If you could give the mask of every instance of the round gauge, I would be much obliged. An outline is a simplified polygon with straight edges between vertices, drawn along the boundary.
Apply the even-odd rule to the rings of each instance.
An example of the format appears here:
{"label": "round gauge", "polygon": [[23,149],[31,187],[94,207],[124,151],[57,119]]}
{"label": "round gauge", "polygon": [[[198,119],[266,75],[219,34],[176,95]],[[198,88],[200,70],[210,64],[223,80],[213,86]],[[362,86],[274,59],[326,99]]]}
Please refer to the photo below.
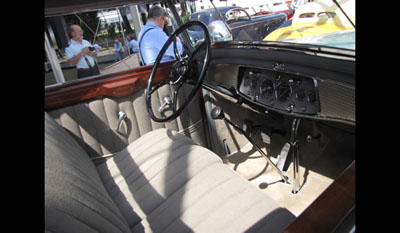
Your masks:
{"label": "round gauge", "polygon": [[260,86],[260,91],[262,96],[267,97],[271,96],[273,94],[274,90],[274,84],[271,80],[267,79],[263,81]]}
{"label": "round gauge", "polygon": [[313,91],[309,91],[307,95],[307,98],[308,102],[313,103],[316,101],[316,96],[314,92]]}
{"label": "round gauge", "polygon": [[297,99],[302,100],[306,97],[306,94],[304,89],[302,88],[300,88],[296,93],[296,95]]}
{"label": "round gauge", "polygon": [[289,100],[292,95],[292,89],[289,83],[290,82],[284,81],[286,82],[282,82],[277,86],[276,91],[276,97],[281,101],[285,101]]}

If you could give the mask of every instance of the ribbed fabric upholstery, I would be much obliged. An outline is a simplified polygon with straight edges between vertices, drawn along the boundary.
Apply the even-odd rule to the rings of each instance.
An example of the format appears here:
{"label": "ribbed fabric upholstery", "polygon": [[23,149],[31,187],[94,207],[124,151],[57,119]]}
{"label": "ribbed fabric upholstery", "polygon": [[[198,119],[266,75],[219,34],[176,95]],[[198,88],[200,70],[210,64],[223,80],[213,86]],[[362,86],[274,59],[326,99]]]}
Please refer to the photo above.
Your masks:
{"label": "ribbed fabric upholstery", "polygon": [[51,232],[130,232],[127,222],[113,201],[107,193],[94,165],[88,156],[63,128],[58,124],[45,112],[45,215],[46,229]]}
{"label": "ribbed fabric upholstery", "polygon": [[[189,231],[202,232],[243,232],[247,230],[254,224],[271,213],[267,220],[255,227],[266,227],[269,232],[280,232],[294,217],[290,212],[282,208],[225,165],[214,153],[197,145],[187,137],[167,129],[158,129],[141,137],[111,159],[98,167],[99,173],[109,193],[127,220],[133,232],[140,232],[144,230],[148,232],[185,232]],[[270,221],[269,217],[275,220]]]}
{"label": "ribbed fabric upholstery", "polygon": [[[189,136],[198,144],[204,146],[206,145],[203,125],[197,97],[194,98],[193,103],[187,106],[179,117],[171,122],[163,123],[157,123],[150,119],[146,109],[144,90],[140,90],[131,95],[117,98],[111,97],[106,97],[99,99],[92,100],[82,103],[54,110],[48,112],[58,123],[68,130],[74,138],[86,152],[90,157],[94,157],[107,154],[115,153],[121,150],[144,134],[155,129],[162,128],[166,128],[178,131],[183,130],[196,123],[195,129],[190,132],[185,132],[185,135]],[[172,96],[169,86],[164,86],[156,91],[153,95],[152,99],[154,109],[162,103],[163,96]],[[116,128],[118,124],[118,112],[121,110],[127,114],[126,123],[121,125],[121,130],[122,134],[116,132]],[[181,88],[182,91],[181,100],[186,96],[185,88]]]}
{"label": "ribbed fabric upholstery", "polygon": [[[62,128],[53,126],[54,121],[49,120],[46,115],[46,149],[45,154],[46,176],[46,230],[60,229],[61,225],[68,224],[65,229],[73,229],[77,232],[90,232],[94,230],[104,232],[186,232],[281,232],[295,217],[221,162],[220,158],[209,150],[197,145],[190,139],[179,133],[163,128],[152,131],[142,136],[104,163],[95,168],[87,156]],[[58,223],[53,223],[53,219],[59,219]],[[61,214],[67,217],[56,217]]]}

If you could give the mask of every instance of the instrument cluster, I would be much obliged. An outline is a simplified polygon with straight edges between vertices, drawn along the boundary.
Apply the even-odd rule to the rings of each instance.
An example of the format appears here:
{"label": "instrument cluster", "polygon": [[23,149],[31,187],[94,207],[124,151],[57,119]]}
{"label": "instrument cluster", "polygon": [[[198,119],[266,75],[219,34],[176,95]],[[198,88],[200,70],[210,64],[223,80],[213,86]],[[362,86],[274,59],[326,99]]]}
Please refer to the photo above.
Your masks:
{"label": "instrument cluster", "polygon": [[317,89],[317,82],[312,78],[299,75],[291,74],[281,71],[248,67],[241,67],[239,73],[241,80],[239,90],[240,94],[247,99],[259,105],[291,113],[309,114],[312,115],[316,114],[320,111],[320,107]]}

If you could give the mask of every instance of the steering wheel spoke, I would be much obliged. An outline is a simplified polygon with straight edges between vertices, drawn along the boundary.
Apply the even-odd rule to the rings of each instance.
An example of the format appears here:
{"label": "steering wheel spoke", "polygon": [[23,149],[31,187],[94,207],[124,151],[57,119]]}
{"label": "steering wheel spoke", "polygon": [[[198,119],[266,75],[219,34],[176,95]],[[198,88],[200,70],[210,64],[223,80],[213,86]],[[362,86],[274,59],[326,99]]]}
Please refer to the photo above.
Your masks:
{"label": "steering wheel spoke", "polygon": [[[206,25],[199,21],[189,21],[180,27],[172,34],[164,45],[157,57],[152,69],[146,90],[146,105],[148,113],[153,120],[157,122],[166,122],[175,119],[191,101],[201,86],[201,83],[205,75],[209,65],[211,50],[211,43],[209,34]],[[178,47],[179,40],[177,40],[179,34],[193,25],[199,26],[204,30],[205,38],[203,42],[194,49],[190,56],[180,54]],[[154,113],[151,104],[151,96],[157,89],[167,84],[172,87],[172,114],[163,118],[159,118]],[[171,44],[173,42],[173,49],[175,58],[177,59],[173,66],[170,74],[168,78],[156,84],[153,84],[153,80],[157,69],[167,49]],[[193,87],[181,104],[177,105],[179,93],[184,83],[191,84]],[[183,43],[182,45],[185,49],[189,50]],[[197,59],[198,55],[205,57]],[[204,49],[205,53],[199,51]]]}

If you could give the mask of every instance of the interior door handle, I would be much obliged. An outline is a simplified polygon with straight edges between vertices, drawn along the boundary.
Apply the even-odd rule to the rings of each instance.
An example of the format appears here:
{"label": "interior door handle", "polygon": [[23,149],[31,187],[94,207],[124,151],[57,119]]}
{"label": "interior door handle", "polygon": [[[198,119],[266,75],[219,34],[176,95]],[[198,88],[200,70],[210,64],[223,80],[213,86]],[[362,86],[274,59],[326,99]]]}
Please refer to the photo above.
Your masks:
{"label": "interior door handle", "polygon": [[170,97],[169,96],[165,96],[163,99],[164,102],[163,103],[158,109],[159,113],[163,114],[165,108],[169,105],[171,105],[172,101]]}
{"label": "interior door handle", "polygon": [[118,133],[120,128],[122,122],[124,121],[127,116],[125,112],[121,111],[119,111],[118,114],[118,124],[116,130]]}

